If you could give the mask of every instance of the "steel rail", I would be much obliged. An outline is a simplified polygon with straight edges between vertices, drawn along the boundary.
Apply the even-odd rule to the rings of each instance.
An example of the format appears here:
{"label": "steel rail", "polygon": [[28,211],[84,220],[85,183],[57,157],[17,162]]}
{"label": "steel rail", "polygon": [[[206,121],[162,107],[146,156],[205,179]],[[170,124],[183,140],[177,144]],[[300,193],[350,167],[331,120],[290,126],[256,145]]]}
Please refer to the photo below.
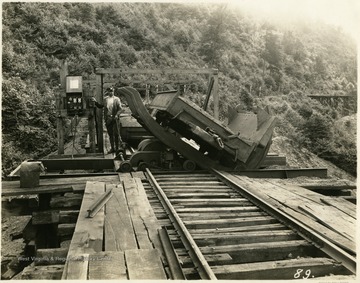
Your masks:
{"label": "steel rail", "polygon": [[87,211],[88,213],[88,218],[93,218],[100,210],[113,195],[112,189],[110,189],[102,195],[101,195],[99,199],[98,199],[89,207]]}
{"label": "steel rail", "polygon": [[305,239],[312,243],[322,251],[328,255],[332,258],[339,262],[350,271],[354,274],[356,273],[356,258],[352,256],[345,251],[329,241],[310,228],[306,226],[302,223],[294,218],[288,215],[262,199],[238,184],[223,173],[213,168],[212,171],[219,179],[232,188],[235,189],[242,195],[269,214],[281,221],[290,228],[294,230],[301,236]]}
{"label": "steel rail", "polygon": [[166,227],[162,227],[164,228],[158,229],[158,230],[161,243],[163,247],[166,258],[168,262],[169,267],[172,277],[172,279],[177,280],[186,280],[186,278],[181,266],[181,264],[174,248],[167,230]]}
{"label": "steel rail", "polygon": [[153,186],[156,193],[171,221],[177,231],[195,266],[201,278],[201,279],[214,280],[218,280],[210,267],[204,256],[197,245],[179,216],[164,192],[159,185],[149,169],[147,167],[146,172],[148,179]]}

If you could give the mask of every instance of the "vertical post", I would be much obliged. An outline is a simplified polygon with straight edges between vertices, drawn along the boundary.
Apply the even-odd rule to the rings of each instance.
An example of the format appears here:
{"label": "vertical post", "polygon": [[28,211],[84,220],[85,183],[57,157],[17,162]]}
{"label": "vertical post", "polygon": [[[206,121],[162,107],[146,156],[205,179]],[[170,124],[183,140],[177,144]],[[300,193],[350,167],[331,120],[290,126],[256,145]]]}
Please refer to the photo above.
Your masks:
{"label": "vertical post", "polygon": [[215,119],[219,119],[219,99],[218,88],[219,90],[218,83],[218,71],[216,70],[213,75],[214,79],[213,92],[214,112],[214,117]]}
{"label": "vertical post", "polygon": [[[89,137],[90,152],[93,153],[97,152],[96,151],[95,134],[96,133],[95,128],[95,111],[96,111],[94,103],[92,103],[90,108],[89,111],[88,121]],[[96,88],[92,88],[90,91],[92,92],[91,97],[90,95],[89,99],[96,96]]]}
{"label": "vertical post", "polygon": [[62,101],[61,88],[56,94],[56,98],[57,118],[57,129],[58,149],[58,154],[64,154],[64,132],[63,125],[62,108]]}
{"label": "vertical post", "polygon": [[64,60],[61,67],[60,74],[60,88],[56,98],[57,116],[57,127],[58,149],[58,154],[64,154],[64,122],[63,111],[64,107],[63,102],[63,97],[65,96],[66,90],[66,77],[68,74],[68,65],[66,60]]}
{"label": "vertical post", "polygon": [[150,95],[149,97],[150,89],[150,85],[148,84],[146,84],[146,91],[145,104],[148,104],[150,101]]}
{"label": "vertical post", "polygon": [[[96,108],[96,119],[97,135],[97,139],[98,151],[103,153],[103,147],[104,143],[103,134],[103,109]],[[96,77],[96,99],[101,105],[103,102],[103,89],[102,91],[103,85],[103,75],[101,74],[97,74]]]}

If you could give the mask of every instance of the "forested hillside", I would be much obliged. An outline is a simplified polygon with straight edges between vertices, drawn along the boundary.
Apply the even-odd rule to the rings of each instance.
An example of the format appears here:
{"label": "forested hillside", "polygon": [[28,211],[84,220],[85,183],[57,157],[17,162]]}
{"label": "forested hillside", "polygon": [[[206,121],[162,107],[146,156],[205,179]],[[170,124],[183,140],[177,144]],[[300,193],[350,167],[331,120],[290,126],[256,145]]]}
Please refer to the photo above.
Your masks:
{"label": "forested hillside", "polygon": [[[228,107],[241,103],[249,110],[256,106],[271,106],[280,119],[275,135],[290,138],[296,147],[305,147],[355,175],[356,171],[356,138],[346,129],[354,126],[350,120],[341,127],[336,127],[338,120],[355,112],[357,108],[340,104],[336,108],[322,105],[318,102],[307,97],[308,94],[348,94],[356,92],[357,82],[356,46],[354,41],[340,29],[322,24],[299,22],[283,26],[246,15],[234,7],[212,4],[111,3],[105,4],[79,3],[3,3],[2,44],[2,171],[6,174],[24,159],[38,157],[56,149],[55,94],[59,84],[59,69],[62,59],[68,60],[70,74],[91,77],[96,67],[152,68],[166,67],[183,68],[196,68],[211,67],[219,69],[221,119],[225,119]],[[199,102],[202,97],[195,92],[204,89],[207,82],[203,81],[187,95],[194,101]]]}

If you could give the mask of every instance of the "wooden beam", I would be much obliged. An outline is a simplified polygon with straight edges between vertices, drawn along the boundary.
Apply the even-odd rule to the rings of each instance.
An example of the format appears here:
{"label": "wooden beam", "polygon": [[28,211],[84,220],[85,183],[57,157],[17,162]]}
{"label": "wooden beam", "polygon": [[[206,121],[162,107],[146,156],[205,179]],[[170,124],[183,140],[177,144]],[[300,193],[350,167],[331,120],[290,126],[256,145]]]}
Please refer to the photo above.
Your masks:
{"label": "wooden beam", "polygon": [[2,183],[2,187],[1,192],[2,196],[12,196],[27,195],[49,193],[55,193],[72,192],[74,188],[70,185],[44,185],[40,184],[40,186],[31,189],[19,188],[19,183],[16,181],[3,181]]}
{"label": "wooden beam", "polygon": [[97,75],[104,74],[156,74],[160,75],[179,74],[187,75],[188,74],[211,74],[218,73],[218,69],[178,69],[174,68],[152,69],[130,69],[110,68],[96,68],[95,72]]}
{"label": "wooden beam", "polygon": [[[97,139],[98,151],[103,153],[104,140],[103,139],[103,109],[99,108],[101,109],[96,108],[96,118],[95,116],[96,122],[96,127]],[[97,73],[96,78],[96,99],[101,105],[103,102],[103,91],[102,87],[103,79],[103,75]]]}
{"label": "wooden beam", "polygon": [[[94,106],[89,109],[88,121],[89,139],[90,151],[91,153],[95,153],[96,151],[96,143],[95,139],[96,135],[96,129],[95,116],[95,112],[97,111]],[[93,91],[92,97],[96,97],[96,90],[95,88],[91,91]],[[89,102],[90,105],[94,104],[93,102]]]}
{"label": "wooden beam", "polygon": [[261,217],[239,218],[232,218],[230,223],[228,219],[224,219],[204,220],[190,220],[184,221],[184,223],[188,229],[198,229],[218,227],[218,228],[233,227],[249,226],[253,225],[268,224],[279,222],[274,218],[269,216],[263,216]]}
{"label": "wooden beam", "polygon": [[239,243],[245,244],[252,243],[257,243],[270,242],[269,246],[276,241],[290,241],[299,239],[299,236],[295,232],[287,230],[281,230],[277,231],[255,231],[243,233],[230,233],[221,235],[219,234],[198,234],[193,236],[194,239],[199,246],[206,246],[231,245]]}
{"label": "wooden beam", "polygon": [[311,244],[304,240],[298,240],[296,241],[277,242],[269,243],[259,243],[245,244],[227,245],[223,245],[208,247],[201,247],[200,250],[205,256],[213,254],[221,254],[225,253],[230,255],[232,259],[232,263],[240,263],[261,262],[277,260],[282,260],[300,257],[307,256],[314,253],[314,249]]}
{"label": "wooden beam", "polygon": [[214,78],[213,95],[214,113],[214,118],[218,120],[219,118],[219,99],[220,101],[218,90],[219,90],[218,77],[218,73],[214,74]]}
{"label": "wooden beam", "polygon": [[212,234],[233,233],[241,232],[260,231],[266,231],[283,230],[288,228],[282,224],[278,223],[273,224],[256,225],[252,226],[237,227],[219,228],[199,229],[189,229],[189,231],[192,235],[203,234]]}
{"label": "wooden beam", "polygon": [[236,207],[205,207],[185,208],[180,208],[176,209],[177,213],[215,213],[224,212],[228,213],[235,212],[241,213],[242,212],[257,212],[261,210],[258,207],[254,206],[240,206]]}
{"label": "wooden beam", "polygon": [[[239,212],[241,213],[222,212],[206,213],[208,212],[202,213],[179,213],[179,216],[184,220],[190,220],[195,218],[204,220],[207,219],[211,220],[212,219],[225,219],[243,217],[251,217],[264,216],[268,215],[264,212],[258,211],[260,212]],[[164,218],[166,217],[166,214],[163,214]]]}

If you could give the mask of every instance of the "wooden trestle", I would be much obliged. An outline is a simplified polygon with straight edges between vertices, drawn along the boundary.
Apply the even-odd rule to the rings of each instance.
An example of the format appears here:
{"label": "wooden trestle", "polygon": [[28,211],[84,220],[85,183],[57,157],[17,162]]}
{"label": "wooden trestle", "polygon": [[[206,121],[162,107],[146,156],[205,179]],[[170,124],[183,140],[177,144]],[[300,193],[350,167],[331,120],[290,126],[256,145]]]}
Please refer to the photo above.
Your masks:
{"label": "wooden trestle", "polygon": [[[61,243],[57,248],[36,247],[35,261],[23,270],[21,279],[120,279],[124,280],[171,279],[171,273],[159,234],[161,227],[170,225],[170,221],[161,208],[154,205],[155,199],[149,196],[149,184],[143,172],[132,172],[108,176],[41,179],[39,188],[30,189],[19,189],[19,181],[2,182],[2,195],[18,195],[23,190],[23,194],[38,194],[40,201],[47,195],[51,195],[48,208],[32,213],[32,225],[56,225],[58,237],[69,236],[70,244],[65,245]],[[169,197],[189,230],[200,229],[193,236],[209,262],[216,261],[230,262],[238,257],[243,257],[247,250],[250,257],[254,255],[251,249],[258,249],[277,252],[280,248],[285,252],[289,247],[284,244],[280,247],[275,243],[248,243],[245,247],[239,235],[235,235],[240,242],[232,243],[233,239],[215,246],[210,245],[222,230],[226,230],[221,241],[226,241],[226,233],[245,231],[244,223],[236,226],[235,222],[241,215],[255,213],[243,211],[248,208],[241,204],[239,198],[230,198],[228,190],[218,185],[215,177],[207,179],[202,186],[195,182],[196,177],[190,174],[185,180],[177,181],[175,176],[167,184]],[[341,248],[355,254],[355,238],[356,206],[344,199],[327,197],[295,185],[280,185],[267,180],[263,181],[227,174],[239,184],[314,230]],[[263,262],[242,263],[239,259],[237,264],[224,266],[216,265],[211,267],[218,278],[248,279],[253,277],[252,272],[266,269],[265,276],[275,279],[280,270]],[[88,210],[107,190],[112,190],[112,196],[93,218],[88,218]],[[280,271],[293,273],[297,265],[304,263],[296,258],[281,262],[292,268]],[[286,238],[293,236],[294,232],[277,231],[279,224],[269,223],[262,227],[269,226],[278,237],[282,232]],[[318,262],[313,260],[317,267],[331,270],[334,261]],[[269,237],[262,232],[254,230],[246,236]],[[56,208],[61,202],[66,209],[58,211]],[[184,250],[182,265],[187,263],[187,256]],[[208,233],[214,229],[218,231],[214,237]],[[170,238],[175,238],[174,231],[169,231]],[[77,204],[80,209],[74,210],[73,204]],[[219,226],[220,222],[227,226]],[[252,220],[257,219],[255,214]],[[197,228],[193,226],[202,224]]]}

